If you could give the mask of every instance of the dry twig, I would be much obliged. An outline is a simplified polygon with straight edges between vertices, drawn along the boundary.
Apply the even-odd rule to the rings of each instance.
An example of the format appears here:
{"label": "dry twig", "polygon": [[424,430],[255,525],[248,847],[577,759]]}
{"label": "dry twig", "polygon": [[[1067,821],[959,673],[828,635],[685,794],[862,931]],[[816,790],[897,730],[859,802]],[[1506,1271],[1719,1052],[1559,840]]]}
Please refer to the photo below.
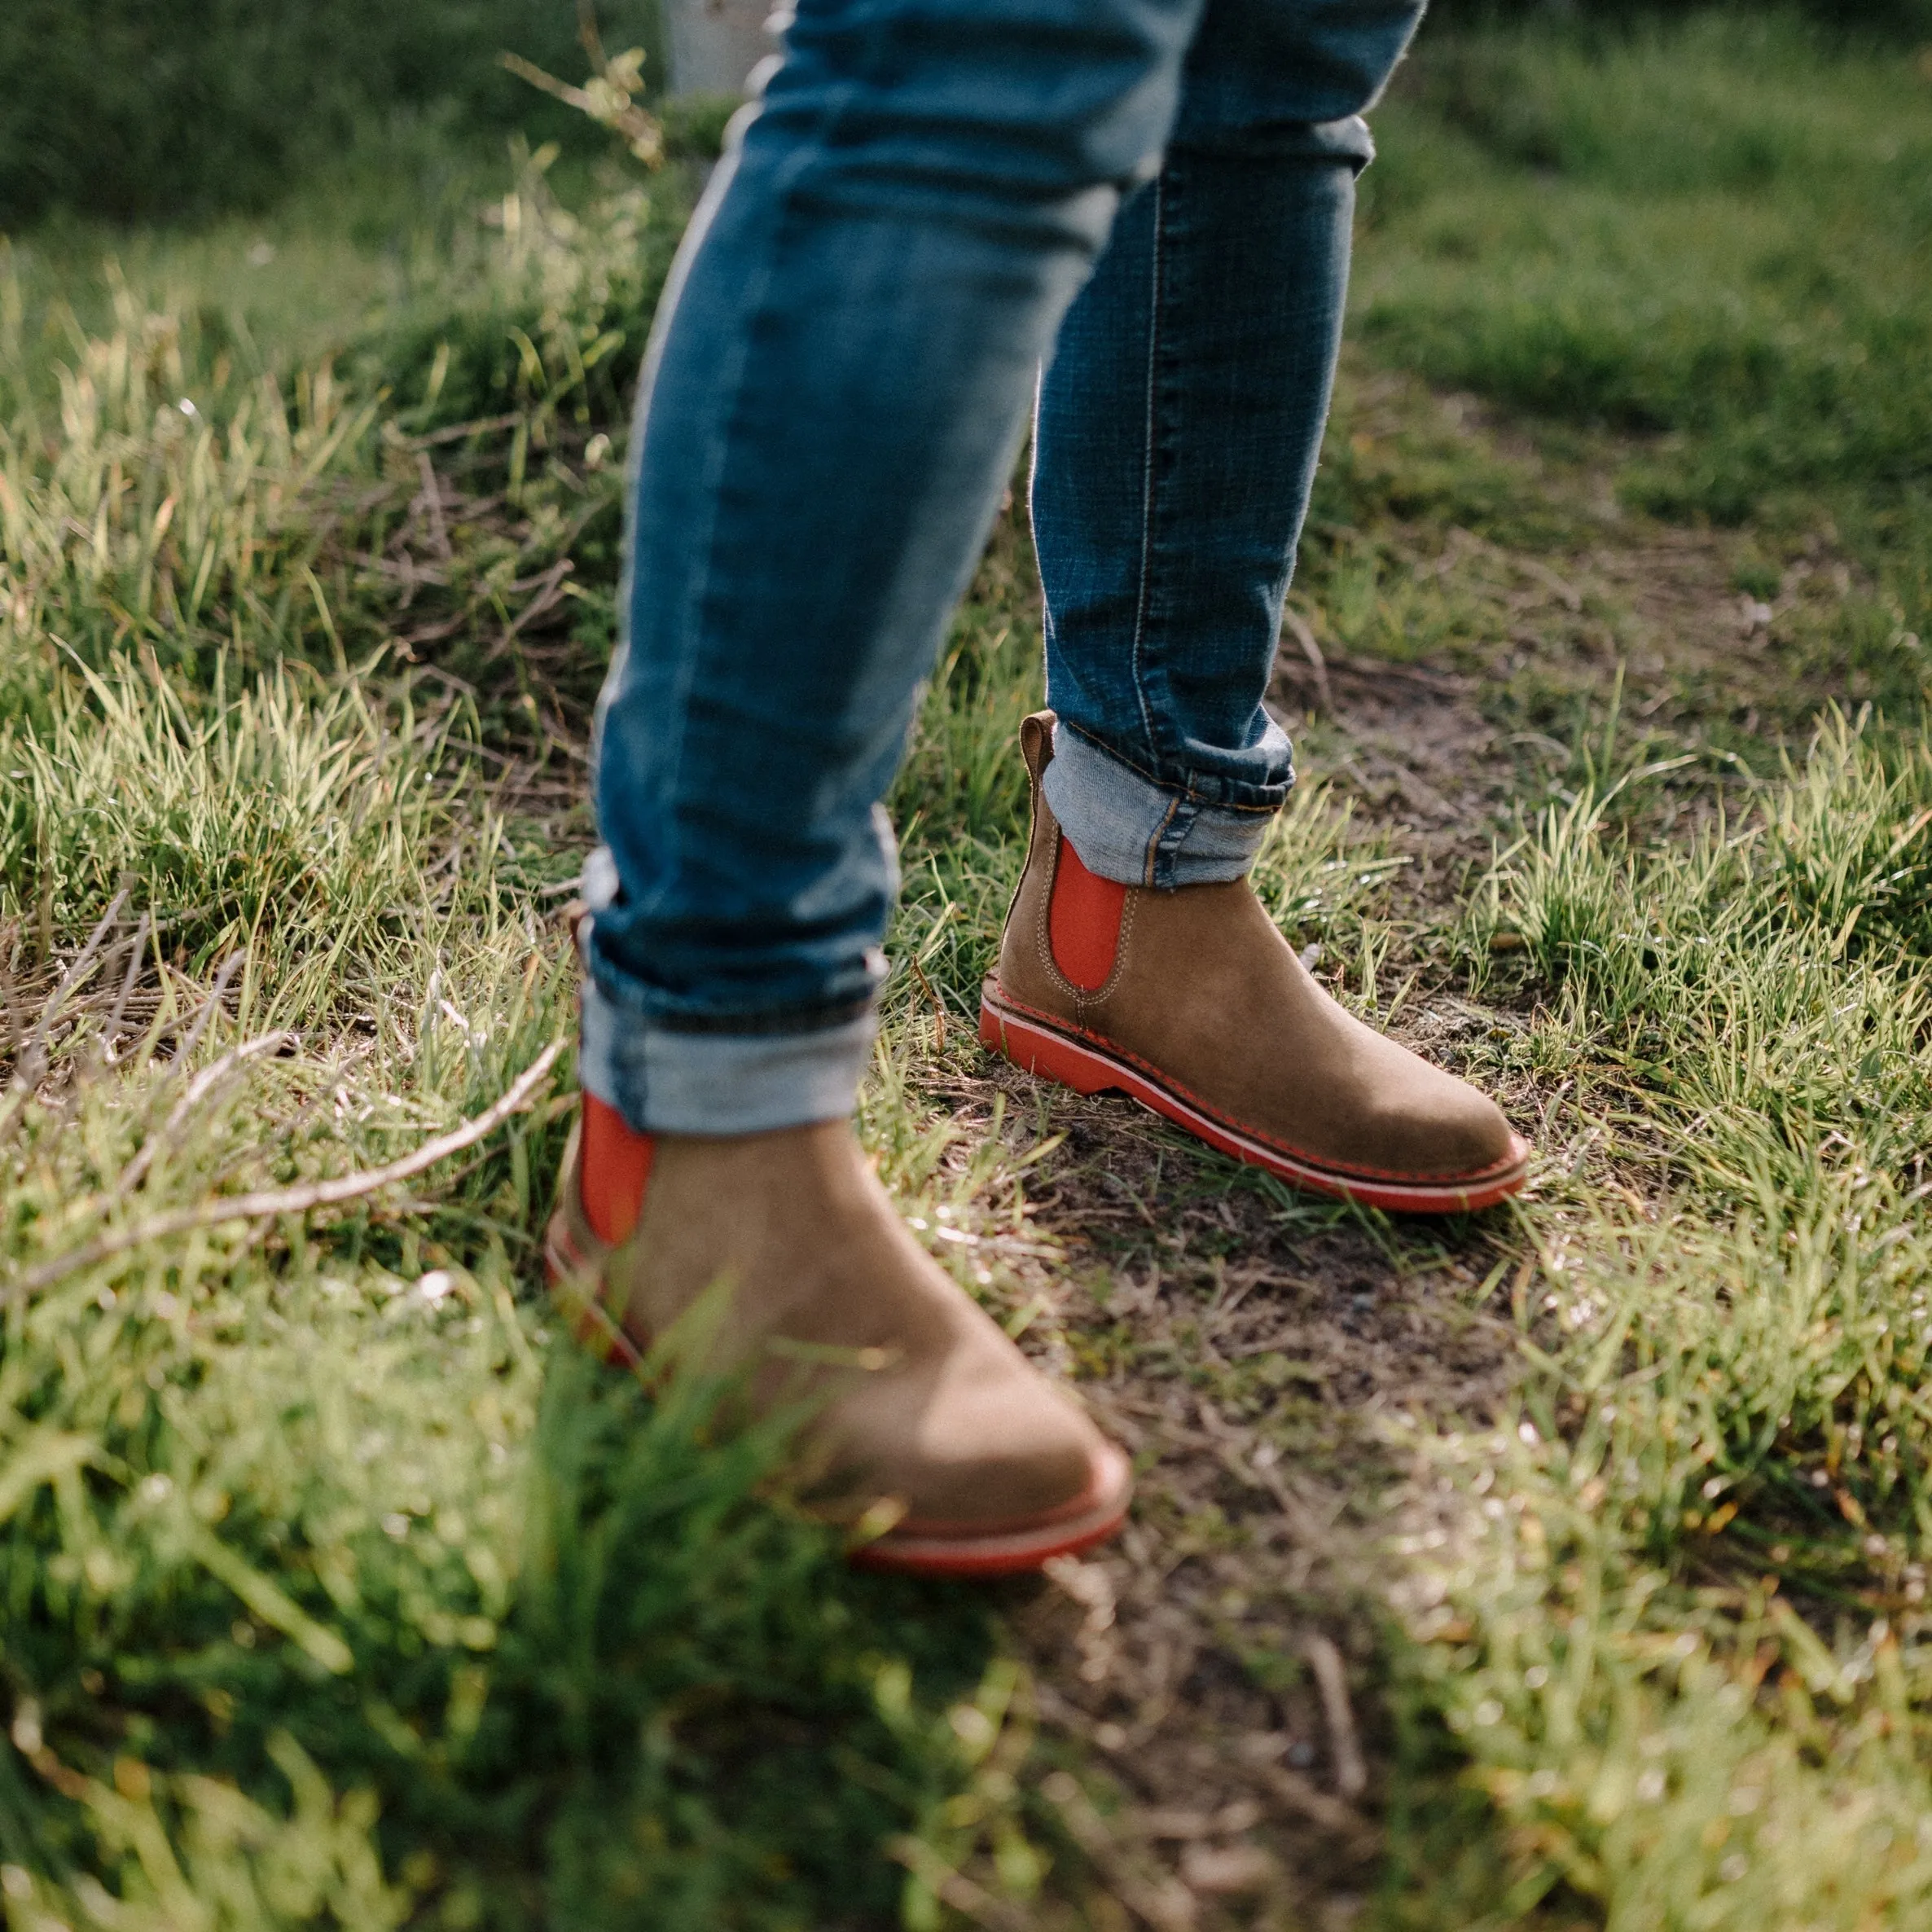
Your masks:
{"label": "dry twig", "polygon": [[138,977],[151,924],[151,915],[143,912],[128,948],[129,959],[118,995],[102,1032],[103,1056],[109,1065],[116,1063],[114,1043]]}
{"label": "dry twig", "polygon": [[904,1835],[891,1841],[886,1847],[888,1855],[907,1868],[943,1903],[988,1932],[1028,1932],[1031,1919],[1021,1908],[996,1897],[951,1867],[937,1853],[916,1838]]}
{"label": "dry twig", "polygon": [[106,936],[117,920],[128,895],[125,890],[118,892],[84,946],[44,1003],[33,1032],[17,1058],[14,1080],[0,1112],[0,1137],[11,1131],[46,1069],[48,1039],[69,995],[90,973]]}
{"label": "dry twig", "polygon": [[202,1227],[301,1214],[358,1199],[415,1175],[481,1139],[528,1104],[530,1097],[547,1076],[565,1043],[554,1040],[502,1096],[484,1112],[450,1132],[424,1144],[411,1154],[382,1167],[296,1187],[224,1197],[152,1216],[54,1258],[18,1277],[0,1293],[0,1306],[8,1305],[40,1292],[67,1275],[151,1241]]}
{"label": "dry twig", "polygon": [[158,1153],[175,1137],[192,1110],[213,1091],[231,1078],[248,1060],[296,1042],[296,1034],[279,1030],[235,1047],[195,1077],[174,1105],[160,1130],[147,1138],[116,1181],[108,1199],[113,1201],[123,1198],[138,1186]]}
{"label": "dry twig", "polygon": [[1350,1706],[1343,1661],[1333,1641],[1318,1632],[1306,1638],[1305,1650],[1319,1689],[1329,1732],[1338,1789],[1350,1799],[1359,1797],[1367,1787],[1368,1776]]}
{"label": "dry twig", "polygon": [[1282,613],[1281,628],[1293,638],[1313,673],[1320,705],[1324,713],[1333,714],[1333,705],[1326,660],[1309,624],[1292,607],[1284,603]]}
{"label": "dry twig", "polygon": [[423,491],[419,499],[427,510],[431,544],[437,555],[447,563],[454,555],[443,516],[440,482],[427,451],[419,449],[416,453]]}

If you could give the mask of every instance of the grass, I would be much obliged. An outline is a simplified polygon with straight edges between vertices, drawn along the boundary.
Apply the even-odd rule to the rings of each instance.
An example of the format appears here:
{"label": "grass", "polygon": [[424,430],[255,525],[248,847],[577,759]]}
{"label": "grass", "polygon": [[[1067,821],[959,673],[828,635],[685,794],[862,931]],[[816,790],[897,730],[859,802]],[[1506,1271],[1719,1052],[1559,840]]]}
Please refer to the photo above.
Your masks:
{"label": "grass", "polygon": [[[164,24],[146,7],[99,0],[86,18],[30,0],[11,11],[0,41],[0,223],[13,226],[69,209],[116,220],[194,221],[231,210],[259,210],[339,169],[346,154],[369,172],[474,162],[497,146],[497,128],[520,110],[547,133],[588,147],[595,137],[559,106],[527,99],[498,59],[507,49],[547,67],[579,71],[581,13],[554,0],[466,0],[454,7],[405,0],[324,0],[296,21],[270,22],[242,10],[212,6]],[[594,17],[614,50],[644,42],[655,92],[665,70],[661,23],[643,0],[606,0]]]}
{"label": "grass", "polygon": [[[611,261],[634,292],[653,268],[634,191],[568,223],[530,173],[470,274],[495,316],[529,315],[511,421],[469,432],[310,369],[222,369],[228,349],[119,288],[114,331],[80,339],[50,403],[19,344],[5,452],[4,944],[12,1084],[0,1112],[7,1144],[6,1653],[13,1741],[0,1799],[8,1912],[27,1923],[774,1925],[879,1921],[921,1884],[880,1848],[902,1837],[929,1874],[986,1847],[1016,1883],[1046,1860],[1008,1766],[1030,1734],[1024,1697],[977,1604],[938,1605],[849,1575],[832,1542],[769,1494],[774,1442],[712,1442],[704,1389],[652,1406],[583,1367],[525,1292],[561,1131],[561,1091],[470,1158],[327,1214],[213,1224],[185,1240],[127,1240],[180,1205],[377,1166],[484,1107],[571,1021],[572,973],[552,883],[573,876],[587,828],[555,727],[593,686],[612,594],[595,532],[615,505],[568,352],[608,335]],[[944,1143],[924,1121],[892,1157],[902,1184],[924,1183]],[[461,375],[463,347],[424,358]]]}
{"label": "grass", "polygon": [[[1299,1198],[1114,1104],[1047,1093],[988,1063],[972,1031],[1025,820],[1013,728],[1038,700],[1038,598],[1017,513],[1003,519],[934,678],[893,806],[908,880],[861,1134],[923,1239],[1135,1449],[1143,1499],[1118,1550],[1035,1587],[975,1596],[858,1576],[785,1496],[782,1433],[722,1437],[702,1385],[648,1401],[551,1332],[534,1252],[565,1124],[568,1082],[425,1172],[323,1197],[481,1113],[572,1025],[572,964],[557,914],[588,843],[581,739],[612,626],[622,396],[689,184],[552,178],[541,155],[490,185],[494,226],[446,214],[395,251],[297,209],[272,244],[301,268],[258,300],[253,231],[120,240],[121,275],[96,280],[79,236],[16,243],[0,309],[0,951],[9,1085],[0,1101],[0,1654],[12,1750],[0,1750],[0,1899],[13,1926],[1159,1927],[1907,1927],[1931,1895],[1930,1188],[1932,765],[1921,742],[1931,524],[1921,464],[1923,77],[1907,57],[1829,49],[1789,20],[1693,17],[1603,38],[1533,24],[1427,38],[1378,129],[1350,359],[1294,598],[1324,669],[1291,648],[1276,686],[1309,771],[1256,875],[1269,909],[1345,999],[1502,1094],[1541,1151],[1520,1206],[1472,1223],[1410,1227]],[[313,1209],[214,1220],[224,1195],[306,1189]]]}
{"label": "grass", "polygon": [[[1822,490],[1887,507],[1927,477],[1924,232],[1932,206],[1932,138],[1924,130],[1932,80],[1908,50],[1831,54],[1819,33],[1789,15],[1715,12],[1602,39],[1536,30],[1475,35],[1430,50],[1410,70],[1416,114],[1398,121],[1370,190],[1371,218],[1397,245],[1370,252],[1359,301],[1366,333],[1411,367],[1554,417],[1695,440],[1629,469],[1625,494],[1650,507],[1737,520],[1781,498],[1811,512]],[[1844,85],[1815,85],[1822,59]]]}
{"label": "grass", "polygon": [[1552,1212],[1513,1288],[1531,1370],[1514,1434],[1444,1437],[1428,1447],[1453,1473],[1426,1569],[1435,1572],[1417,1627],[1445,1653],[1428,1671],[1452,1695],[1447,1717],[1522,1835],[1529,1889],[1567,1882],[1614,1899],[1625,1923],[1858,1924],[1878,1910],[1915,1917],[1932,1877],[1915,1828],[1925,1807],[1920,1618],[1927,1459],[1920,1394],[1927,1337],[1922,1171],[1932,1090],[1920,900],[1897,906],[1888,893],[1925,828],[1927,766],[1917,748],[1893,762],[1838,719],[1827,725],[1805,766],[1739,824],[1639,854],[1605,830],[1593,800],[1548,813],[1499,880],[1500,902],[1553,994],[1521,1051],[1566,1073],[1613,1167],[1643,1178],[1652,1195],[1621,1207],[1591,1170],[1545,1188]]}

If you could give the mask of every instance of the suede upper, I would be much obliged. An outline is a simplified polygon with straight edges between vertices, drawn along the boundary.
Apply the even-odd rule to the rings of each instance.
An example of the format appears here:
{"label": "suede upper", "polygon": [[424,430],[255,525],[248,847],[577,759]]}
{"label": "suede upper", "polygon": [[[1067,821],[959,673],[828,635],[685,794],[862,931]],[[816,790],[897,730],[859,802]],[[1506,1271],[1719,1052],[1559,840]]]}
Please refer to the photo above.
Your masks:
{"label": "suede upper", "polygon": [[[551,1239],[556,1258],[572,1270],[604,1275],[606,1305],[639,1345],[666,1337],[673,1355],[694,1350],[709,1372],[747,1371],[754,1407],[800,1399],[813,1412],[804,1448],[820,1464],[823,1497],[853,1514],[888,1496],[905,1506],[904,1529],[978,1534],[1093,1504],[1096,1477],[1118,1462],[1081,1407],[1032,1367],[998,1325],[947,1277],[902,1223],[843,1121],[757,1135],[659,1138],[634,1234],[613,1251],[596,1240],[582,1207],[573,1147]],[[723,1293],[714,1321],[679,1332],[675,1326],[714,1285]]]}
{"label": "suede upper", "polygon": [[1078,862],[1041,793],[1040,779],[1052,754],[1052,713],[1026,719],[1021,738],[1033,784],[1033,829],[1026,865],[1006,924],[996,977],[999,998],[1015,1009],[1074,1030],[1157,1077],[1164,1087],[1249,1135],[1341,1174],[1416,1182],[1465,1180],[1519,1164],[1525,1152],[1496,1106],[1484,1096],[1354,1018],[1314,980],[1244,880],[1176,889],[1125,888],[1110,970],[1096,982],[1091,962],[1100,942],[1089,921],[1074,977],[1064,969],[1065,917],[1056,956],[1056,882],[1063,867]]}

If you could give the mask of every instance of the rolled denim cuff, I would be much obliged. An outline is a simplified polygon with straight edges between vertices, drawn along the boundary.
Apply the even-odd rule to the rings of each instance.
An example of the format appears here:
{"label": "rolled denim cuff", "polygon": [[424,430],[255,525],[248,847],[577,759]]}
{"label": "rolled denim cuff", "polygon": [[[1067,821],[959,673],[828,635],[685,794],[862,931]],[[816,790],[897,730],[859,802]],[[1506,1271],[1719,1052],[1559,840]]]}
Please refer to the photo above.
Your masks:
{"label": "rolled denim cuff", "polygon": [[638,1132],[722,1135],[769,1131],[843,1117],[851,1113],[876,1030],[876,1015],[869,1008],[849,1020],[811,1031],[788,1034],[674,1031],[617,1006],[587,977],[582,992],[579,1074],[582,1087],[613,1108]]}
{"label": "rolled denim cuff", "polygon": [[1240,879],[1252,868],[1274,817],[1273,810],[1212,804],[1163,788],[1106,753],[1072,730],[1056,729],[1054,755],[1042,779],[1046,801],[1087,868],[1098,876],[1125,885],[1169,889]]}

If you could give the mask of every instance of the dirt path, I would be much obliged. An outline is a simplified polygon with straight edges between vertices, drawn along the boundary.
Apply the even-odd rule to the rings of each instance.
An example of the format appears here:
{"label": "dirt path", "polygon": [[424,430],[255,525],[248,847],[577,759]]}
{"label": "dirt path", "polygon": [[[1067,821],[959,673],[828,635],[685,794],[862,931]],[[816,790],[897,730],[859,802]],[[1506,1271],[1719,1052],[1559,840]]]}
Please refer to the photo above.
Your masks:
{"label": "dirt path", "polygon": [[[1390,1697],[1390,1608],[1405,1575],[1390,1526],[1411,1465],[1395,1441],[1405,1420],[1484,1425],[1504,1410],[1517,1351],[1509,1284],[1532,1240],[1508,1211],[1467,1223],[1375,1226],[1210,1160],[1125,1100],[1054,1095],[1043,1124],[1065,1138],[1032,1184],[1032,1225],[1050,1249],[1013,1262],[1060,1355],[1076,1358],[1089,1399],[1144,1468],[1137,1520],[1114,1549],[1006,1601],[1048,1728],[1074,1739],[1117,1781],[1124,1808],[1104,1831],[1068,1781],[1047,1785],[1100,1863],[1121,1919],[1163,1929],[1349,1925],[1358,1917],[1388,1847],[1381,1821],[1401,1742]],[[1623,739],[1697,775],[1666,810],[1701,815],[1739,765],[1734,744],[1769,753],[1768,732],[1825,694],[1794,691],[1809,616],[1852,585],[1817,543],[1767,599],[1735,587],[1750,538],[1641,526],[1605,512],[1585,472],[1556,475],[1469,410],[1391,382],[1384,411],[1442,410],[1489,462],[1535,469],[1585,538],[1560,550],[1508,547],[1439,523],[1390,524],[1376,539],[1418,582],[1478,612],[1479,634],[1408,661],[1379,661],[1322,634],[1318,582],[1306,635],[1285,637],[1271,699],[1298,739],[1304,771],[1351,795],[1359,828],[1413,860],[1387,896],[1396,941],[1381,970],[1383,987],[1412,981],[1391,1030],[1433,1058],[1482,1077],[1484,1043],[1528,1025],[1536,993],[1505,981],[1473,998],[1434,943],[1499,841],[1574,777],[1576,726],[1619,706]],[[987,1130],[996,1093],[1033,1132],[1039,1100],[1032,1084],[1003,1069],[933,1085],[972,1140]],[[1559,1089],[1519,1078],[1499,1095],[1555,1166],[1587,1157],[1587,1141],[1551,1114]]]}

